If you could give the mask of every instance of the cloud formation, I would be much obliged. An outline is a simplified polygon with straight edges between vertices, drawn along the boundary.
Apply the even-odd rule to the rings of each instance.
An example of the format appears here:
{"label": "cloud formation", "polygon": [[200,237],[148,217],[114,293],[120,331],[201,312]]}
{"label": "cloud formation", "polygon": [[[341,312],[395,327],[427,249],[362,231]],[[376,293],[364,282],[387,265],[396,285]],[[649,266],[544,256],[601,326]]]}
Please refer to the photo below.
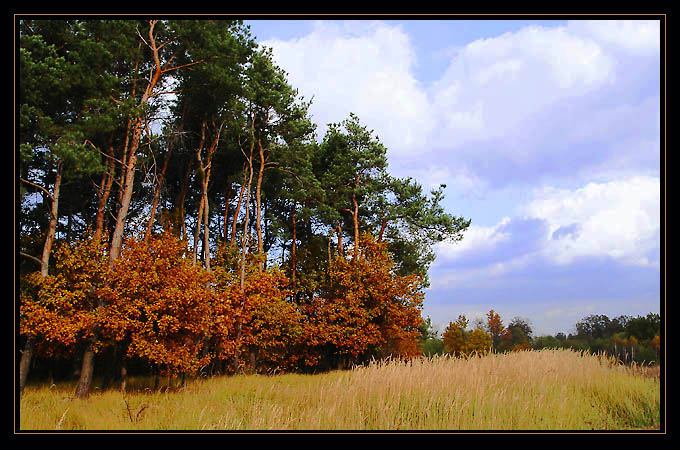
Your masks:
{"label": "cloud formation", "polygon": [[[444,325],[462,312],[509,308],[506,312],[530,317],[532,307],[547,327],[557,327],[559,318],[604,309],[620,314],[636,308],[653,310],[659,301],[660,239],[660,23],[656,21],[606,21],[578,20],[559,26],[531,26],[473,41],[448,53],[435,49],[440,56],[448,54],[449,64],[433,83],[421,83],[414,74],[421,61],[407,24],[356,21],[315,23],[311,33],[298,39],[266,41],[262,44],[272,47],[278,63],[289,72],[289,81],[307,97],[315,96],[311,111],[322,135],[328,122],[338,122],[354,111],[388,146],[391,171],[399,176],[412,175],[426,187],[446,183],[450,207],[460,198],[482,200],[493,198],[497,216],[475,209],[453,212],[473,219],[461,243],[437,245],[426,307],[440,315]],[[523,192],[521,204],[504,203],[503,191]],[[486,223],[477,223],[476,214],[487,218]]]}

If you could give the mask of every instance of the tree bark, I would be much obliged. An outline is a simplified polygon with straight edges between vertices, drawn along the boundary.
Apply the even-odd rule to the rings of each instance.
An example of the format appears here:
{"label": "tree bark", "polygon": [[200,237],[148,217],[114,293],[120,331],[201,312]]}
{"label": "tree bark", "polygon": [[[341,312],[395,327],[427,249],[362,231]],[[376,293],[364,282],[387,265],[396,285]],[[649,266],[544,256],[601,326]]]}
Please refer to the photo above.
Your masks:
{"label": "tree bark", "polygon": [[381,228],[379,233],[378,242],[382,242],[385,229],[386,229],[387,221],[387,219],[383,219],[382,221]]}
{"label": "tree bark", "polygon": [[296,242],[297,238],[296,227],[296,221],[295,214],[296,206],[294,201],[291,215],[292,223],[292,229],[293,235],[292,235],[291,258],[291,279],[292,287],[295,288],[296,280]]}
{"label": "tree bark", "polygon": [[246,186],[247,172],[244,166],[243,175],[243,179],[236,208],[233,215],[232,227],[231,236],[230,240],[229,247],[232,248],[236,241],[236,236],[237,224],[238,216],[240,212],[243,198],[245,192]]}
{"label": "tree bark", "polygon": [[194,233],[193,262],[194,266],[197,264],[198,246],[198,241],[202,224],[203,216],[204,218],[203,210],[205,207],[204,185],[206,176],[203,164],[201,158],[201,154],[205,141],[205,131],[206,125],[203,121],[201,129],[201,137],[196,154],[198,165],[197,169],[200,177],[202,191],[198,214],[196,227]]}
{"label": "tree bark", "polygon": [[[245,307],[245,271],[248,231],[250,210],[248,206],[250,199],[250,192],[253,175],[253,167],[252,160],[254,145],[254,117],[251,126],[251,143],[249,156],[247,161],[248,165],[248,181],[246,185],[246,196],[245,200],[246,214],[243,226],[243,231],[241,248],[240,279],[240,288],[241,302],[239,312]],[[240,339],[242,327],[241,319],[239,314],[236,321],[236,330],[237,328],[236,342]],[[234,370],[238,371],[240,365],[239,356],[239,349],[237,348],[235,352],[233,364]]]}
{"label": "tree bark", "polygon": [[[115,174],[115,164],[113,160],[107,157],[105,165],[107,169],[102,176],[102,181],[101,186],[97,193],[99,198],[98,202],[98,206],[95,224],[94,240],[97,246],[100,243],[102,238],[104,225],[104,218],[107,204]],[[113,156],[113,148],[109,146],[109,156]]]}
{"label": "tree bark", "polygon": [[186,195],[188,188],[190,175],[193,168],[193,160],[194,159],[190,160],[186,170],[181,189],[175,201],[175,207],[177,210],[177,212],[180,229],[179,231],[180,239],[188,239],[187,236],[184,209],[184,203]]}
{"label": "tree bark", "polygon": [[[123,194],[121,198],[121,205],[117,215],[116,222],[112,238],[109,255],[109,267],[113,267],[116,261],[120,257],[125,226],[127,221],[127,216],[133,191],[138,149],[140,145],[144,118],[140,115],[135,118],[133,125],[128,158],[124,173]],[[139,106],[146,106],[163,72],[159,56],[159,49],[156,44],[154,34],[155,20],[149,20],[149,41],[147,45],[151,48],[155,65],[150,74],[147,86],[139,102]],[[76,393],[77,397],[85,397],[89,394],[94,366],[94,343],[98,334],[95,329],[84,353],[81,373]]]}
{"label": "tree bark", "polygon": [[227,186],[227,190],[225,196],[224,220],[222,232],[222,240],[225,245],[228,234],[228,228],[229,206],[230,202],[232,193],[232,183],[230,182]]}
{"label": "tree bark", "polygon": [[210,272],[210,259],[209,236],[209,204],[207,194],[207,187],[206,187],[203,195],[204,199],[203,203],[205,204],[204,209],[204,240],[203,244],[204,262],[206,270]]}
{"label": "tree bark", "polygon": [[342,228],[338,223],[336,227],[336,228],[338,235],[337,242],[337,246],[338,254],[342,257],[344,257],[343,246],[342,232]]}
{"label": "tree bark", "polygon": [[[60,159],[57,163],[57,169],[53,191],[51,198],[50,219],[41,259],[41,275],[43,278],[48,276],[49,262],[51,250],[55,236],[58,219],[58,212],[59,196],[63,173],[63,163]],[[34,336],[28,336],[26,343],[21,354],[20,365],[20,394],[22,393],[26,383],[32,360],[35,341]]]}
{"label": "tree bark", "polygon": [[357,259],[358,255],[359,245],[359,240],[358,217],[358,204],[356,198],[356,193],[352,193],[352,198],[354,209],[352,215],[353,219],[354,235],[354,241],[353,259]]}
{"label": "tree bark", "polygon": [[58,219],[58,208],[60,187],[62,179],[63,167],[63,163],[60,159],[57,164],[57,170],[52,197],[50,215],[51,215],[46,238],[43,248],[43,251],[41,261],[41,275],[45,278],[48,274],[49,260],[52,246],[55,236]]}
{"label": "tree bark", "polygon": [[[261,138],[258,138],[258,142],[260,162],[256,187],[256,205],[255,222],[257,237],[258,254],[262,259],[263,253],[263,244],[261,224],[261,188],[265,164],[264,153],[261,141]],[[263,262],[261,258],[259,265],[262,269]]]}
{"label": "tree bark", "polygon": [[94,369],[94,345],[97,338],[97,332],[87,341],[87,347],[85,352],[84,352],[79,381],[76,390],[75,395],[78,397],[86,397],[89,393],[90,387],[92,382]]}
{"label": "tree bark", "polygon": [[164,181],[166,171],[167,171],[168,164],[173,151],[173,143],[172,138],[168,145],[168,151],[165,156],[164,161],[160,174],[158,178],[157,186],[154,192],[154,197],[153,197],[149,220],[147,226],[143,240],[147,242],[150,236],[154,221],[156,211]]}
{"label": "tree bark", "polygon": [[[204,246],[204,260],[206,269],[210,272],[210,258],[209,235],[209,211],[208,188],[211,172],[212,159],[218,145],[221,132],[224,122],[215,131],[214,137],[209,149],[206,166],[203,166],[205,177],[202,187],[204,202]],[[213,129],[215,128],[215,124],[213,122]]]}
{"label": "tree bark", "polygon": [[34,346],[35,340],[32,336],[28,336],[28,337],[21,354],[20,365],[20,394],[23,393],[32,360]]}

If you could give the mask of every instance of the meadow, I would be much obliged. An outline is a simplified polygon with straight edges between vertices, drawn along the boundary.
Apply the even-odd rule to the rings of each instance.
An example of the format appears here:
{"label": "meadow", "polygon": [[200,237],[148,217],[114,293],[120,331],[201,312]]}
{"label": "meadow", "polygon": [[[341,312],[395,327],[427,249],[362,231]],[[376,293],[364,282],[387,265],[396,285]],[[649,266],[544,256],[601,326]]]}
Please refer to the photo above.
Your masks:
{"label": "meadow", "polygon": [[130,379],[128,392],[95,389],[86,400],[73,396],[75,384],[45,385],[27,385],[20,401],[19,418],[20,430],[82,430],[103,431],[124,430],[243,431],[288,430],[357,431],[387,430],[450,431],[525,430],[658,430],[660,426],[660,384],[657,367],[623,366],[606,357],[568,350],[545,349],[465,358],[444,357],[422,358],[409,361],[378,361],[348,370],[316,374],[244,375],[187,380],[185,385],[178,387],[175,380],[155,392],[144,386],[145,380]]}

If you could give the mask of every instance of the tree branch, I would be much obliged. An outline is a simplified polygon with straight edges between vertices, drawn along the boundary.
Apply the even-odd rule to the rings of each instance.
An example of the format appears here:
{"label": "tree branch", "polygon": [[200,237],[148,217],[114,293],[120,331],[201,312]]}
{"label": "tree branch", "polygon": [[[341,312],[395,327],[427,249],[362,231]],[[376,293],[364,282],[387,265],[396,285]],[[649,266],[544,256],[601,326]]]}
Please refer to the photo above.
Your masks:
{"label": "tree branch", "polygon": [[41,190],[53,201],[54,201],[54,197],[53,196],[48,190],[41,186],[29,181],[22,178],[20,178],[20,182],[21,181],[28,184],[33,186]]}
{"label": "tree branch", "polygon": [[23,252],[20,252],[20,255],[30,259],[36,262],[37,264],[42,265],[42,261],[38,258],[31,255],[27,254]]}

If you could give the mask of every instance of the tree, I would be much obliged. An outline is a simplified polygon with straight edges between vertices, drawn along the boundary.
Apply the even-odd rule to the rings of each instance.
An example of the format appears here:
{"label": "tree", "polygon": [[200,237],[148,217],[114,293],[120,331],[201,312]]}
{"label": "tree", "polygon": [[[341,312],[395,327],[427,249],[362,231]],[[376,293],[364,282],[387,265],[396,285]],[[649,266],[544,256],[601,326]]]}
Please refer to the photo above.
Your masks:
{"label": "tree", "polygon": [[[64,184],[78,181],[101,170],[99,151],[94,142],[103,134],[109,133],[115,128],[117,115],[108,98],[121,80],[115,74],[93,71],[92,67],[109,68],[120,54],[114,52],[109,41],[99,41],[97,34],[102,28],[93,23],[73,21],[30,21],[20,21],[20,76],[22,80],[19,93],[21,166],[21,180],[28,189],[37,188],[43,195],[43,204],[50,203],[47,228],[40,263],[42,276],[47,276],[51,251],[59,219],[59,203]],[[32,354],[33,338],[28,338],[25,345],[20,366],[20,390],[24,387]],[[27,203],[33,203],[29,196]],[[52,190],[47,187],[51,182]]]}
{"label": "tree", "polygon": [[327,224],[337,232],[338,246],[338,254],[343,254],[342,239],[346,221],[350,223],[353,230],[354,244],[353,257],[357,258],[359,250],[360,206],[371,204],[373,197],[380,194],[386,188],[387,178],[387,166],[386,149],[372,131],[361,125],[358,117],[351,113],[349,118],[340,123],[330,124],[316,159],[318,177],[324,193],[323,203],[329,207],[325,211]]}
{"label": "tree", "polygon": [[[409,358],[419,354],[418,347],[419,326],[422,319],[420,315],[423,297],[421,279],[415,275],[403,277],[394,273],[394,264],[386,250],[384,243],[377,243],[371,235],[364,234],[360,236],[360,251],[354,260],[339,258],[332,261],[329,271],[330,281],[328,290],[325,295],[314,298],[306,310],[311,323],[304,337],[307,347],[320,352],[328,352],[320,357],[335,362],[347,357],[356,362],[371,357],[384,357],[389,356]],[[315,364],[321,358],[310,360]]]}
{"label": "tree", "polygon": [[660,334],[660,315],[655,313],[650,313],[645,316],[639,316],[635,318],[631,318],[627,323],[625,329],[626,335],[630,337],[634,337],[639,340],[652,340],[655,336]]}
{"label": "tree", "polygon": [[471,222],[462,218],[446,213],[441,205],[444,195],[445,185],[441,185],[436,189],[431,191],[429,196],[425,195],[421,185],[408,178],[401,179],[390,177],[385,190],[375,197],[372,211],[374,226],[378,230],[378,241],[388,238],[390,250],[399,264],[399,270],[401,274],[421,273],[427,281],[426,275],[430,265],[434,260],[433,245],[446,240],[453,243],[460,241]]}
{"label": "tree", "polygon": [[424,320],[422,321],[419,327],[420,333],[419,343],[423,355],[427,356],[440,355],[446,351],[442,340],[439,336],[439,331],[434,328],[431,322],[431,318],[429,316]]}
{"label": "tree", "polygon": [[210,328],[212,293],[208,287],[211,277],[205,269],[193,265],[188,257],[185,244],[169,233],[164,233],[146,240],[129,239],[100,294],[106,306],[102,308],[100,329],[100,338],[123,343],[126,357],[137,357],[158,367],[162,374],[195,374],[210,361],[210,355],[201,354],[203,339]]}
{"label": "tree", "polygon": [[513,350],[521,350],[530,349],[533,338],[533,331],[527,319],[525,319],[518,317],[514,317],[507,326],[507,330],[510,335],[510,342]]}
{"label": "tree", "polygon": [[[19,234],[21,284],[20,331],[21,338],[20,389],[24,387],[30,365],[45,364],[46,355],[81,366],[76,395],[83,397],[89,394],[96,367],[108,377],[119,367],[159,374],[236,372],[243,366],[255,371],[314,370],[389,356],[407,358],[421,354],[422,299],[435,244],[444,240],[459,241],[470,221],[447,214],[442,206],[444,186],[426,193],[412,178],[397,179],[388,173],[385,145],[354,115],[332,126],[319,143],[308,113],[311,102],[304,100],[275,63],[270,49],[259,49],[241,21],[156,19],[108,20],[84,18],[54,21],[26,20],[19,23],[19,126],[21,209]],[[442,341],[434,335],[424,339],[441,350]]]}
{"label": "tree", "polygon": [[502,322],[500,315],[492,309],[487,314],[487,319],[486,330],[492,337],[493,348],[494,352],[506,350],[510,341],[510,335]]}
{"label": "tree", "polygon": [[483,355],[489,352],[492,346],[492,337],[479,327],[472,330],[467,330],[468,322],[467,318],[460,314],[456,322],[450,322],[447,328],[443,334],[443,341],[447,352],[459,356],[467,357],[474,354]]}

